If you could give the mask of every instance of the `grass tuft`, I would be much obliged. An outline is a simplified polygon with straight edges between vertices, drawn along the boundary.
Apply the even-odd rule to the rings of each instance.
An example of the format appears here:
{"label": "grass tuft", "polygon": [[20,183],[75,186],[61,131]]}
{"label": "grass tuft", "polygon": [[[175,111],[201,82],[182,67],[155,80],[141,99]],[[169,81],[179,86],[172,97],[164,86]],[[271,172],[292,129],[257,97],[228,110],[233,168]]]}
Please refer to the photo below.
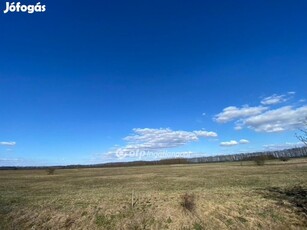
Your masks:
{"label": "grass tuft", "polygon": [[195,196],[196,195],[192,194],[185,193],[185,194],[181,196],[181,200],[180,204],[184,209],[185,210],[190,211],[188,212],[192,212],[194,211],[196,206],[195,201]]}

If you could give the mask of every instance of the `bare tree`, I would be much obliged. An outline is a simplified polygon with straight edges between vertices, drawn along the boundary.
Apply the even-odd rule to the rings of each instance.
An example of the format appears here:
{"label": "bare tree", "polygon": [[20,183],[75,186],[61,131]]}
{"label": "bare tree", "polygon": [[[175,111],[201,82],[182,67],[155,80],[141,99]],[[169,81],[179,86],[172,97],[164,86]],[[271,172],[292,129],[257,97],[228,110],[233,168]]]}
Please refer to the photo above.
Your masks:
{"label": "bare tree", "polygon": [[296,134],[296,136],[298,139],[298,140],[302,141],[307,147],[307,116],[303,122],[303,128],[301,128],[299,129],[300,133],[298,134]]}
{"label": "bare tree", "polygon": [[296,137],[306,145],[307,145],[307,129],[298,129],[300,130],[300,134],[296,134]]}

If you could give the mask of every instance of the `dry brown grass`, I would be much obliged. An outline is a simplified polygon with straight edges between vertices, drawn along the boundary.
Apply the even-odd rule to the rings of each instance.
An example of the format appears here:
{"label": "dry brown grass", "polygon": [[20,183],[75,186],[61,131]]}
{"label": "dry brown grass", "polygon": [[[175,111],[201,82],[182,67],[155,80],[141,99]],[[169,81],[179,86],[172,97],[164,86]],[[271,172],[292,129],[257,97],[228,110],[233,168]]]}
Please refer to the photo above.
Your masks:
{"label": "dry brown grass", "polygon": [[[0,171],[0,229],[203,229],[306,229],[306,215],[298,210],[292,203],[283,196],[273,195],[278,191],[287,191],[286,189],[298,185],[303,189],[307,188],[307,159],[296,159],[285,162],[277,161],[267,161],[263,167],[254,166],[253,162],[233,163],[169,166],[153,166],[117,168],[83,169],[58,170],[53,176],[48,176],[44,170],[14,171]],[[194,203],[193,212],[182,212],[182,197],[185,193],[194,194]],[[136,201],[132,208],[131,201],[131,194],[134,190]],[[272,188],[279,189],[272,192]]]}

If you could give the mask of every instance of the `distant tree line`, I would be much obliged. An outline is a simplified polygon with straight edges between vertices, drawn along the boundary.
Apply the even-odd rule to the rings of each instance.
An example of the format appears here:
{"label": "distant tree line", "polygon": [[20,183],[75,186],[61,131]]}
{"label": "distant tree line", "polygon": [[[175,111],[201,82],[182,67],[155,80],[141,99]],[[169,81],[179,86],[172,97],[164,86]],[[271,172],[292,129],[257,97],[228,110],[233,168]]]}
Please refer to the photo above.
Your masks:
{"label": "distant tree line", "polygon": [[194,163],[201,163],[220,162],[239,161],[254,160],[252,159],[258,156],[266,156],[268,160],[269,159],[274,159],[272,158],[279,159],[294,158],[303,157],[307,157],[307,147],[302,147],[300,148],[296,148],[280,150],[272,151],[268,151],[249,153],[234,154],[228,155],[219,155],[215,156],[203,157],[193,158],[189,159],[189,162]]}
{"label": "distant tree line", "polygon": [[154,161],[143,161],[121,162],[116,162],[99,164],[87,165],[74,165],[46,167],[19,167],[15,166],[11,167],[0,167],[0,170],[6,170],[29,169],[45,169],[51,170],[52,168],[57,169],[89,168],[110,167],[144,166],[147,165],[159,165],[182,164],[209,163],[220,162],[245,161],[254,161],[258,159],[262,159],[266,160],[275,159],[286,160],[292,158],[307,157],[307,147],[297,148],[287,149],[275,151],[267,151],[250,153],[246,153],[225,155],[220,155],[203,157],[191,158],[177,158],[165,159]]}
{"label": "distant tree line", "polygon": [[129,166],[133,166],[152,165],[161,165],[180,164],[186,164],[190,163],[188,158],[169,158],[167,159],[163,159],[155,161],[142,161],[124,162],[117,162],[102,164],[103,167],[114,167]]}

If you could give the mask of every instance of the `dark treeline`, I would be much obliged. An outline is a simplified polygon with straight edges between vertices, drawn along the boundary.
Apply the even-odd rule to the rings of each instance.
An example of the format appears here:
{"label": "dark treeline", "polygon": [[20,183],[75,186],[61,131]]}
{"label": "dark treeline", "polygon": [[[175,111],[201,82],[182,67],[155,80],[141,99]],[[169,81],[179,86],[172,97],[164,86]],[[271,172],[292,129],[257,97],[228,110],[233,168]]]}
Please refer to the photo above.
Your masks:
{"label": "dark treeline", "polygon": [[0,167],[0,170],[7,170],[28,169],[46,169],[51,168],[60,169],[64,169],[85,168],[90,168],[111,167],[121,167],[136,166],[155,165],[159,165],[180,164],[186,164],[190,163],[188,159],[182,158],[173,158],[171,159],[165,159],[154,161],[142,161],[122,162],[114,162],[98,164],[88,165],[77,165],[57,166],[6,166]]}
{"label": "dark treeline", "polygon": [[307,147],[303,147],[299,148],[295,148],[275,151],[267,151],[250,153],[246,153],[226,155],[220,155],[204,157],[190,158],[179,158],[165,159],[154,161],[144,161],[122,162],[115,162],[99,164],[87,165],[78,165],[56,166],[51,166],[46,167],[42,166],[35,167],[35,166],[24,167],[16,166],[9,167],[9,166],[0,167],[0,170],[6,170],[29,169],[42,169],[51,168],[62,169],[85,168],[113,167],[141,166],[150,165],[159,165],[182,164],[209,163],[220,162],[242,161],[251,160],[255,159],[255,157],[262,156],[266,159],[282,159],[280,160],[286,159],[303,157],[307,157]]}
{"label": "dark treeline", "polygon": [[178,164],[187,164],[189,163],[189,159],[183,158],[173,158],[169,159],[165,159],[154,161],[142,161],[124,162],[117,162],[102,164],[103,167],[113,167],[130,166],[134,166],[151,165],[161,165]]}
{"label": "dark treeline", "polygon": [[267,151],[250,153],[246,153],[227,155],[221,155],[205,157],[193,158],[189,159],[189,162],[194,163],[202,163],[217,162],[238,161],[251,160],[255,158],[257,156],[267,156],[267,159],[273,159],[273,158],[277,159],[294,158],[303,157],[307,157],[307,147],[302,147],[300,148],[296,148],[280,150],[272,151]]}

